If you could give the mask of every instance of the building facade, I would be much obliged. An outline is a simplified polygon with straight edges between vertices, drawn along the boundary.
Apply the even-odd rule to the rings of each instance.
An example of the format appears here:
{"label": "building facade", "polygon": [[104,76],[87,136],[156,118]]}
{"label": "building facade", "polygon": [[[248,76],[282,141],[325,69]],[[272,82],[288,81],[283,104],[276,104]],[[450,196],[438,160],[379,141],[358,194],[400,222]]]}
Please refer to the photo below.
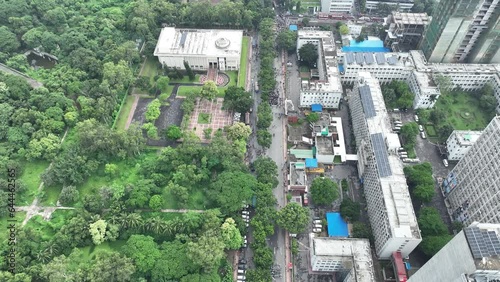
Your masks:
{"label": "building facade", "polygon": [[498,33],[495,29],[499,14],[496,10],[499,0],[441,0],[434,11],[431,22],[424,35],[420,44],[420,48],[424,53],[429,62],[438,63],[457,63],[461,62],[482,63],[497,63],[500,56],[497,54],[499,45],[498,37]]}
{"label": "building facade", "polygon": [[483,131],[481,135],[443,182],[443,187],[445,191],[446,199],[449,205],[449,212],[455,220],[460,221],[467,225],[475,221],[481,222],[500,223],[500,116],[496,116]]}
{"label": "building facade", "polygon": [[387,20],[388,24],[387,35],[384,44],[387,46],[392,46],[395,44],[400,44],[408,46],[415,46],[419,43],[424,32],[431,18],[425,13],[403,13],[394,11],[389,16]]}
{"label": "building facade", "polygon": [[436,281],[459,282],[476,282],[499,281],[500,277],[500,240],[499,236],[500,232],[500,225],[496,224],[478,223],[477,222],[462,230],[437,253],[410,277],[408,282],[425,282]]}
{"label": "building facade", "polygon": [[377,10],[379,4],[384,4],[397,7],[398,10],[402,12],[410,12],[414,4],[414,0],[366,0],[366,9],[368,12],[372,12]]}
{"label": "building facade", "polygon": [[299,30],[297,42],[297,55],[299,49],[304,45],[308,43],[315,45],[317,48],[318,54],[317,69],[312,70],[311,80],[302,82],[299,107],[309,107],[313,104],[320,104],[325,108],[331,108],[338,109],[343,91],[336,59],[336,49],[332,32],[328,31],[304,30]]}
{"label": "building facade", "polygon": [[350,14],[352,11],[354,4],[354,0],[321,0],[321,12],[326,13],[343,13]]}
{"label": "building facade", "polygon": [[223,71],[228,70],[239,70],[241,54],[243,34],[243,30],[214,30],[192,29],[179,29],[172,27],[164,27],[161,31],[154,53],[158,58],[159,62],[164,66],[173,67],[180,69],[185,69],[184,62],[187,62],[193,70],[207,70],[211,68]]}
{"label": "building facade", "polygon": [[447,140],[446,144],[447,146],[447,156],[448,160],[457,161],[464,157],[464,156],[474,144],[481,135],[482,131],[466,131],[454,130]]}
{"label": "building facade", "polygon": [[314,234],[310,234],[310,264],[313,272],[334,273],[336,281],[355,282],[371,282],[375,281],[370,245],[367,239],[340,238],[322,237],[314,237]]}
{"label": "building facade", "polygon": [[349,97],[349,103],[353,125],[353,129],[357,147],[359,177],[364,187],[369,217],[375,239],[375,248],[377,256],[381,259],[389,259],[394,252],[400,252],[404,256],[409,255],[421,241],[420,231],[410,197],[401,159],[396,152],[401,146],[398,135],[392,131],[391,124],[378,81],[367,72],[359,72],[359,79]]}

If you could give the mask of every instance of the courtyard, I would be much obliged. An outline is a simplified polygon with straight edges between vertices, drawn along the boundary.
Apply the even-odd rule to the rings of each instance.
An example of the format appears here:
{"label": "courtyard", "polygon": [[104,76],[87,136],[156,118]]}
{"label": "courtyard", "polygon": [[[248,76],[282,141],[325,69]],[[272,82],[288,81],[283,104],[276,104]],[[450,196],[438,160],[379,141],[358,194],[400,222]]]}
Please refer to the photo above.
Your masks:
{"label": "courtyard", "polygon": [[233,117],[231,113],[227,111],[222,109],[223,102],[223,98],[217,98],[213,101],[209,101],[204,99],[197,98],[195,105],[194,111],[190,117],[189,123],[187,130],[195,133],[199,137],[202,142],[206,143],[210,143],[210,138],[206,138],[205,134],[207,130],[213,132],[217,131],[218,129],[222,129],[226,126],[232,125],[233,121]]}

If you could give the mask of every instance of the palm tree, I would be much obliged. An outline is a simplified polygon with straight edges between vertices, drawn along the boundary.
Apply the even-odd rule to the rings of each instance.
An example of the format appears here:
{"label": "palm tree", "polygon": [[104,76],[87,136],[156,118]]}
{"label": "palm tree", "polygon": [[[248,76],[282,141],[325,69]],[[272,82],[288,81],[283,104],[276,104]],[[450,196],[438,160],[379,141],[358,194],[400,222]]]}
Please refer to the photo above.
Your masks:
{"label": "palm tree", "polygon": [[144,227],[145,231],[147,231],[151,232],[155,234],[160,234],[164,232],[166,226],[165,221],[164,221],[160,218],[157,216],[156,216],[146,220],[146,224],[145,222]]}
{"label": "palm tree", "polygon": [[134,229],[136,230],[142,227],[144,223],[142,217],[137,213],[132,213],[127,215],[126,215],[123,222],[123,227],[126,229],[131,228],[129,229]]}

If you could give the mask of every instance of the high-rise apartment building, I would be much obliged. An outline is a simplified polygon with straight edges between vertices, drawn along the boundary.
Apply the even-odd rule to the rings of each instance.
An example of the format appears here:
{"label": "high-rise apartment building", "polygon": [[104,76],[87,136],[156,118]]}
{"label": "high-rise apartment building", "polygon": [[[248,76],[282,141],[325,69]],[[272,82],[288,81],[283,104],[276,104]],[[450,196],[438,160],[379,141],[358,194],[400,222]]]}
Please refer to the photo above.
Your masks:
{"label": "high-rise apartment building", "polygon": [[414,274],[409,278],[408,282],[445,282],[491,282],[500,281],[500,224],[475,223],[470,226],[465,228],[460,232],[426,263]]}
{"label": "high-rise apartment building", "polygon": [[497,6],[500,0],[441,0],[434,11],[431,22],[427,28],[420,44],[420,48],[424,53],[429,62],[436,63],[455,63],[460,62],[483,63],[495,63],[500,62],[500,54],[498,54],[500,39],[498,36],[500,31],[496,30],[499,14]]}
{"label": "high-rise apartment building", "polygon": [[446,196],[452,216],[455,220],[460,221],[467,225],[475,221],[493,223],[500,223],[500,116],[496,116],[483,131],[481,135],[444,181],[443,186],[445,190]]}
{"label": "high-rise apartment building", "polygon": [[357,149],[359,178],[363,183],[369,217],[375,239],[375,248],[377,256],[382,259],[389,259],[394,252],[401,252],[403,257],[409,255],[421,241],[420,232],[403,170],[403,165],[397,151],[401,146],[397,133],[392,132],[390,117],[386,108],[378,80],[374,78],[367,72],[360,72],[358,82],[349,97],[349,103]]}

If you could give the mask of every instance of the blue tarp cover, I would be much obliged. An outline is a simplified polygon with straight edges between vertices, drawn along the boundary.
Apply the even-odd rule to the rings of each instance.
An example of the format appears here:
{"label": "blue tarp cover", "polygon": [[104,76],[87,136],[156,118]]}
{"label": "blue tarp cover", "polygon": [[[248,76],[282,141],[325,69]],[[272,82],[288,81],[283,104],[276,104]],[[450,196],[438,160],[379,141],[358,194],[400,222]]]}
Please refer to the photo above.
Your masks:
{"label": "blue tarp cover", "polygon": [[322,110],[322,105],[318,104],[312,104],[311,106],[311,110],[314,112],[321,112]]}
{"label": "blue tarp cover", "polygon": [[347,224],[338,212],[329,212],[331,213],[326,213],[327,222],[328,226],[328,233],[329,237],[348,237],[349,235]]}
{"label": "blue tarp cover", "polygon": [[310,158],[306,158],[305,160],[306,168],[316,168],[318,167],[318,163],[317,159]]}

